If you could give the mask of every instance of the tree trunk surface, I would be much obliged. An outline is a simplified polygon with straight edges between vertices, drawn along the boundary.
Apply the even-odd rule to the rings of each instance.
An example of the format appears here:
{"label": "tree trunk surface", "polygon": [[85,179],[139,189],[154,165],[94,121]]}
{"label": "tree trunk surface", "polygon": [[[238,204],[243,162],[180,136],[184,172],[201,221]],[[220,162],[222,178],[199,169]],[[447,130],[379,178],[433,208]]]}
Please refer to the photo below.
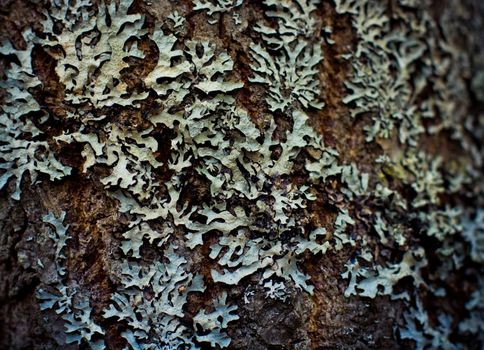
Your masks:
{"label": "tree trunk surface", "polygon": [[0,349],[8,349],[392,349],[482,349],[484,345],[484,192],[482,157],[484,128],[484,6],[481,0],[192,0],[0,0]]}

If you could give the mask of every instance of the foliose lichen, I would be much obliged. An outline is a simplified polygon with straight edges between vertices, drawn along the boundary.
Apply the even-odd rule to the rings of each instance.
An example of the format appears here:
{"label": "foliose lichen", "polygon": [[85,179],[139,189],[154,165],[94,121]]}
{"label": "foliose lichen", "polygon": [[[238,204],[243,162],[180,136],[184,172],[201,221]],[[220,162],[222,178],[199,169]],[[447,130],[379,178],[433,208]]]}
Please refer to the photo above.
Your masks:
{"label": "foliose lichen", "polygon": [[[479,147],[473,140],[483,132],[466,117],[468,98],[460,105],[456,96],[466,96],[466,82],[458,68],[467,67],[467,58],[451,44],[450,14],[443,13],[440,26],[427,12],[427,2],[400,0],[389,5],[378,1],[333,0],[337,15],[349,17],[356,39],[354,52],[343,55],[350,68],[342,101],[354,121],[364,119],[366,142],[381,146],[382,154],[370,154],[371,167],[351,153],[328,144],[314,125],[314,116],[325,109],[325,90],[320,77],[327,48],[335,45],[332,28],[321,21],[322,0],[267,0],[249,5],[240,0],[193,0],[193,12],[207,15],[212,25],[230,13],[239,23],[245,6],[257,6],[262,19],[249,30],[254,41],[247,45],[246,63],[234,62],[234,51],[200,33],[187,38],[182,32],[191,25],[176,9],[157,21],[135,12],[132,0],[90,2],[90,0],[55,2],[44,12],[43,33],[25,32],[26,49],[16,49],[9,43],[2,43],[0,54],[18,58],[7,69],[0,88],[7,90],[0,113],[0,190],[14,178],[13,198],[20,199],[23,175],[27,172],[33,185],[46,174],[53,182],[69,175],[71,169],[59,161],[54,149],[68,143],[82,147],[82,176],[99,183],[118,204],[119,214],[128,222],[117,236],[109,277],[114,290],[103,310],[92,310],[89,291],[68,274],[70,227],[63,224],[65,213],[42,217],[51,229],[48,235],[54,244],[55,283],[43,283],[37,294],[42,310],[53,309],[65,322],[66,343],[86,343],[94,349],[104,349],[104,329],[93,319],[119,322],[119,335],[130,349],[197,349],[203,344],[223,348],[231,345],[228,329],[239,320],[237,303],[231,290],[244,283],[260,285],[265,297],[284,304],[292,292],[315,294],[310,272],[301,264],[308,256],[316,260],[330,251],[351,253],[341,276],[349,281],[343,296],[369,298],[384,296],[401,301],[408,309],[399,323],[399,338],[415,340],[416,348],[461,348],[453,335],[482,333],[482,293],[477,288],[466,303],[466,319],[457,326],[449,314],[428,315],[420,292],[443,299],[450,289],[448,279],[466,264],[480,264],[484,259],[483,209],[471,210],[462,202],[450,203],[445,197],[447,193],[467,195],[480,173]],[[40,47],[54,60],[57,77],[64,93],[65,115],[50,114],[36,99],[35,90],[43,88],[31,63],[34,46]],[[451,163],[421,140],[443,136],[449,130],[453,141],[458,142],[469,161]],[[260,117],[257,121],[239,93],[260,88]],[[206,284],[216,286],[208,304],[196,312],[188,312],[192,295],[207,294]],[[154,58],[146,71],[129,80],[125,74]],[[48,120],[70,125],[59,132],[50,132]],[[314,217],[322,202],[329,213],[323,221]],[[191,259],[196,255],[209,267],[202,272]],[[250,304],[253,294],[246,288],[243,301]],[[128,120],[114,116],[112,111],[129,114]],[[196,188],[197,200],[186,199]],[[442,43],[435,39],[442,29]],[[397,147],[388,147],[394,137]]]}

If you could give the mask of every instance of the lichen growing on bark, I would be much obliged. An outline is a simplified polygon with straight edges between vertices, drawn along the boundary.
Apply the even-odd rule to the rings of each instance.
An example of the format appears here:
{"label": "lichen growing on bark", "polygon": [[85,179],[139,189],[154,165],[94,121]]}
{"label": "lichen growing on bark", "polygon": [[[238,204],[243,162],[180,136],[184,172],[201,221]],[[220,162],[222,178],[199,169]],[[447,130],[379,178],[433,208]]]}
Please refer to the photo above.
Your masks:
{"label": "lichen growing on bark", "polygon": [[[460,44],[454,19],[475,40],[483,19],[464,23],[473,4],[452,5],[435,16],[433,2],[357,0],[265,0],[260,2],[215,0],[173,2],[68,0],[32,5],[42,18],[36,26],[20,29],[24,43],[4,41],[0,49],[3,72],[0,118],[0,183],[6,208],[24,208],[27,225],[10,224],[16,220],[3,217],[6,241],[21,231],[15,247],[18,266],[34,273],[27,293],[37,296],[32,306],[51,319],[62,328],[50,338],[60,346],[72,343],[93,348],[171,349],[238,348],[283,348],[360,347],[351,343],[354,338],[372,348],[467,348],[480,335],[483,243],[482,127],[476,83],[468,83],[480,50],[477,42]],[[288,335],[262,325],[249,312],[257,306],[274,316],[289,314],[301,321],[287,324]],[[360,324],[350,315],[382,301],[396,316],[394,321],[378,311],[370,315],[385,324],[380,330]],[[322,316],[337,313],[344,312],[333,339]],[[243,341],[244,332],[255,334]]]}

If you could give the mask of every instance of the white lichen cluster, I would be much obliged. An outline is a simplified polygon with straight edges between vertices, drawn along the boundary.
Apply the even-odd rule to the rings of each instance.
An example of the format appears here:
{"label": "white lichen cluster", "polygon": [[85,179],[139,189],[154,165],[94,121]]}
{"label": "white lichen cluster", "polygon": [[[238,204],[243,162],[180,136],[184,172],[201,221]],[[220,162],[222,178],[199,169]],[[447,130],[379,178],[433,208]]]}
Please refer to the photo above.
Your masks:
{"label": "white lichen cluster", "polygon": [[403,339],[409,339],[415,342],[415,350],[434,349],[444,349],[455,350],[462,348],[456,345],[449,339],[452,333],[452,319],[449,315],[443,314],[439,314],[436,323],[432,324],[427,313],[424,308],[421,300],[417,299],[417,307],[408,311],[404,314],[405,326],[400,329],[400,334]]}
{"label": "white lichen cluster", "polygon": [[477,335],[478,337],[476,340],[482,343],[484,342],[484,324],[482,320],[484,316],[484,281],[481,276],[478,282],[478,286],[477,290],[473,292],[470,298],[466,303],[465,307],[468,312],[468,316],[464,320],[460,322],[459,327],[459,331],[466,335]]}
{"label": "white lichen cluster", "polygon": [[71,238],[68,233],[69,225],[64,225],[66,212],[62,212],[58,217],[51,212],[43,217],[43,222],[49,225],[49,236],[53,242],[55,254],[53,259],[55,266],[54,271],[56,275],[53,282],[44,284],[37,291],[37,297],[40,302],[40,310],[53,309],[57,315],[61,315],[64,323],[65,341],[68,344],[72,343],[81,344],[81,340],[89,343],[92,349],[105,349],[103,338],[104,330],[92,319],[92,310],[88,296],[79,291],[74,281],[70,280],[66,273],[66,267],[67,259],[66,255],[67,245],[67,241]]}
{"label": "white lichen cluster", "polygon": [[[439,24],[430,14],[427,2],[395,1],[392,6],[378,1],[334,0],[338,14],[349,16],[358,40],[355,52],[345,56],[353,70],[345,85],[347,94],[343,101],[355,119],[372,118],[365,129],[367,142],[378,142],[388,153],[380,156],[375,162],[382,165],[378,183],[357,194],[375,204],[370,235],[356,238],[357,253],[347,264],[343,276],[351,281],[344,295],[357,295],[374,298],[377,294],[405,299],[409,309],[399,333],[402,338],[415,340],[416,349],[433,348],[461,349],[462,345],[457,338],[451,341],[451,334],[479,334],[479,326],[458,326],[446,312],[440,310],[436,322],[426,312],[418,292],[426,291],[436,298],[447,297],[449,276],[461,274],[465,262],[481,263],[483,217],[479,212],[471,214],[465,203],[452,206],[446,204],[444,194],[465,192],[471,177],[476,181],[482,161],[478,145],[471,139],[483,129],[479,126],[472,130],[468,115],[469,97],[465,79],[469,66],[468,55],[455,44],[458,36],[451,22],[453,14],[447,9],[441,14]],[[425,149],[420,143],[422,134],[433,137],[443,130],[451,130],[451,140],[457,143],[471,161],[465,166],[460,162],[451,163]],[[375,255],[375,242],[382,249],[401,257],[396,259],[384,259]],[[400,182],[411,195],[403,198],[390,180]],[[413,292],[402,289],[401,280],[413,281]],[[480,312],[469,306],[471,323],[476,321]],[[398,139],[400,151],[387,147],[391,142],[385,139]],[[440,265],[433,270],[428,266],[430,257]],[[433,250],[423,247],[423,242],[432,242]],[[478,196],[483,190],[474,189]]]}
{"label": "white lichen cluster", "polygon": [[[416,288],[425,283],[421,276],[421,269],[428,265],[425,257],[424,250],[421,248],[415,251],[410,251],[405,254],[400,262],[386,266],[377,265],[371,269],[360,266],[358,260],[347,264],[347,270],[341,276],[351,279],[348,287],[345,292],[345,296],[358,295],[373,298],[377,295],[389,295],[393,298],[408,298],[408,294],[405,292],[401,294],[395,294],[393,288],[402,278],[411,277]],[[374,259],[371,252],[366,251],[366,254],[362,254],[361,259],[373,263]]]}
{"label": "white lichen cluster", "polygon": [[[367,141],[372,141],[376,138],[390,138],[395,129],[400,142],[416,146],[418,135],[423,132],[422,119],[429,116],[430,106],[424,103],[418,105],[414,103],[425,86],[425,82],[431,73],[430,67],[422,72],[417,70],[417,60],[425,53],[425,41],[427,18],[423,19],[422,23],[418,22],[412,27],[412,23],[405,23],[398,29],[391,28],[391,19],[384,3],[377,1],[335,0],[337,12],[341,14],[350,14],[358,39],[356,51],[349,57],[354,71],[353,76],[345,84],[349,94],[342,100],[351,107],[351,113],[354,118],[369,114],[373,121],[365,128]],[[413,84],[416,74],[422,75],[418,77],[418,84]]]}
{"label": "white lichen cluster", "polygon": [[46,174],[52,182],[70,174],[71,168],[58,161],[44,137],[44,133],[39,127],[50,117],[47,111],[43,110],[33,95],[33,89],[40,89],[42,84],[36,76],[32,66],[32,54],[34,47],[38,41],[30,29],[23,33],[23,37],[26,43],[26,49],[16,50],[9,41],[0,43],[0,55],[14,55],[18,61],[5,70],[6,80],[0,81],[0,88],[5,92],[0,109],[0,165],[0,189],[4,188],[10,179],[14,180],[15,189],[11,196],[16,200],[20,199],[22,179],[28,174],[32,185],[40,181],[39,174]]}
{"label": "white lichen cluster", "polygon": [[239,316],[233,313],[237,311],[237,306],[227,306],[226,301],[227,295],[225,291],[214,303],[214,311],[209,313],[202,309],[194,316],[193,321],[195,327],[200,327],[203,333],[210,332],[207,334],[197,334],[196,337],[198,341],[207,342],[213,347],[220,346],[218,347],[225,348],[230,344],[231,340],[226,334],[220,331],[227,327],[228,323],[239,319]]}
{"label": "white lichen cluster", "polygon": [[[102,313],[104,318],[114,318],[125,323],[128,327],[121,334],[133,349],[143,349],[153,347],[171,349],[199,349],[193,342],[194,330],[183,325],[180,320],[184,315],[183,307],[187,302],[188,293],[204,291],[203,281],[200,275],[195,276],[185,270],[186,260],[175,252],[176,247],[171,245],[164,250],[164,261],[156,261],[147,266],[139,262],[123,261],[121,268],[120,281],[122,286],[111,297],[112,304]],[[218,338],[223,337],[219,330],[214,337]],[[145,297],[147,293],[151,294],[149,298]],[[205,320],[202,315],[201,320]],[[210,340],[210,336],[205,336]]]}
{"label": "white lichen cluster", "polygon": [[[50,10],[46,15],[51,21],[44,22],[44,30],[49,31],[50,39],[41,43],[51,50],[52,54],[57,60],[56,72],[60,81],[65,87],[65,100],[75,106],[87,103],[94,108],[108,107],[115,104],[125,106],[132,105],[135,100],[146,98],[148,93],[137,94],[127,90],[127,84],[121,80],[121,72],[128,67],[127,58],[144,58],[144,53],[137,48],[137,40],[146,33],[142,28],[144,17],[138,14],[132,15],[128,14],[129,2],[119,2],[101,3],[95,11],[90,0],[85,0],[74,3],[69,1],[61,2],[54,2]],[[52,28],[55,23],[62,23],[63,29],[60,35],[56,35]]]}
{"label": "white lichen cluster", "polygon": [[[74,106],[84,105],[88,112],[72,112],[67,117],[80,123],[76,131],[65,132],[54,139],[61,143],[84,143],[84,173],[96,166],[107,167],[110,173],[99,180],[120,203],[120,211],[131,216],[131,225],[124,234],[120,249],[128,260],[122,263],[121,271],[113,273],[121,287],[112,297],[112,303],[102,316],[120,320],[126,328],[122,335],[133,349],[174,345],[195,348],[194,340],[224,347],[231,342],[222,331],[236,315],[218,325],[211,320],[225,307],[235,311],[235,306],[225,306],[226,296],[214,304],[214,313],[198,313],[194,319],[194,328],[190,329],[181,323],[188,292],[204,291],[202,277],[185,271],[187,260],[177,253],[202,245],[206,232],[218,232],[219,241],[211,246],[209,258],[217,262],[220,268],[211,270],[212,281],[227,285],[236,285],[244,278],[260,272],[261,284],[269,288],[268,297],[284,300],[287,296],[284,283],[274,282],[273,278],[285,280],[311,293],[313,287],[298,265],[299,257],[308,251],[314,254],[325,253],[332,245],[324,227],[307,233],[303,220],[308,202],[315,200],[310,183],[296,186],[286,184],[293,172],[293,162],[304,149],[311,149],[312,156],[305,161],[313,184],[343,173],[351,193],[361,191],[356,166],[341,167],[336,163],[337,152],[324,147],[322,139],[308,124],[307,108],[321,108],[323,104],[319,101],[318,66],[322,59],[321,46],[308,40],[316,28],[312,17],[316,2],[265,3],[268,16],[278,19],[279,29],[275,32],[262,25],[255,29],[262,35],[263,43],[252,46],[254,65],[254,81],[266,85],[269,92],[266,99],[270,112],[281,111],[293,120],[292,130],[286,131],[283,141],[274,138],[276,126],[273,117],[261,131],[251,120],[247,111],[237,103],[231,94],[244,86],[232,77],[233,62],[230,56],[202,38],[180,43],[174,34],[166,33],[156,24],[152,32],[142,29],[143,16],[127,14],[131,1],[124,1],[119,4],[101,5],[96,9],[86,2],[52,8],[47,18],[64,23],[63,30],[43,43],[57,59],[56,71],[66,88],[66,99]],[[137,41],[144,34],[158,46],[158,63],[143,79],[143,85],[156,95],[161,107],[158,112],[147,117],[150,127],[140,130],[105,121],[106,116],[95,111],[107,106],[123,106],[145,98],[149,92],[135,94],[127,91],[120,74],[127,56],[143,59],[144,55],[135,49]],[[182,191],[188,188],[185,180],[195,172],[209,182],[210,201],[188,206],[181,202]],[[166,165],[156,158],[158,145],[152,131],[160,126],[171,129],[175,136],[171,140],[172,153]],[[145,242],[162,251],[164,261],[144,262],[142,253]],[[345,234],[343,226],[338,225],[336,250],[351,242]],[[164,184],[155,176],[161,169],[168,169],[170,177]],[[175,232],[186,231],[185,238],[174,245]],[[147,301],[143,296],[148,287],[153,296]],[[288,242],[280,239],[290,232],[293,237]],[[282,149],[276,157],[272,150],[276,145]],[[74,48],[69,43],[78,40],[82,43]],[[289,19],[283,14],[289,10],[293,14]],[[48,19],[45,29],[53,28]]]}
{"label": "white lichen cluster", "polygon": [[[236,103],[233,93],[244,85],[231,76],[233,62],[230,56],[202,37],[181,43],[173,33],[165,33],[157,23],[152,31],[143,29],[143,16],[127,14],[132,1],[93,6],[88,2],[53,4],[43,28],[48,31],[59,21],[63,29],[37,39],[57,61],[56,71],[65,87],[66,101],[79,110],[70,109],[67,118],[78,123],[78,128],[55,137],[58,143],[83,143],[84,173],[101,166],[110,170],[98,180],[120,203],[120,211],[131,218],[131,224],[123,234],[120,249],[127,260],[121,263],[121,271],[113,271],[113,281],[121,286],[112,296],[112,303],[103,313],[104,318],[117,318],[125,327],[122,335],[133,349],[168,346],[196,348],[194,340],[224,347],[231,341],[222,330],[238,316],[231,316],[219,324],[217,315],[236,308],[226,304],[226,295],[215,303],[213,312],[200,312],[194,318],[194,328],[188,328],[181,322],[188,293],[204,291],[202,277],[185,271],[188,261],[180,254],[203,244],[206,232],[218,232],[218,242],[210,246],[210,257],[220,268],[211,270],[212,281],[226,285],[236,285],[245,277],[260,273],[261,283],[268,287],[277,279],[283,279],[311,293],[313,287],[298,265],[299,257],[308,251],[314,254],[326,252],[331,246],[324,227],[307,233],[303,220],[308,202],[315,200],[310,183],[298,186],[286,184],[293,171],[293,162],[304,149],[311,149],[312,156],[305,161],[313,184],[344,171],[336,162],[337,152],[325,148],[321,138],[308,124],[307,108],[320,108],[317,66],[322,60],[321,47],[308,39],[315,30],[312,15],[316,2],[288,2],[281,5],[266,1],[267,16],[277,18],[280,28],[274,34],[265,26],[258,26],[264,42],[252,49],[270,60],[261,62],[254,54],[254,81],[268,86],[267,102],[270,112],[281,111],[293,119],[292,129],[286,132],[283,141],[274,138],[276,126],[273,118],[268,115],[269,123],[260,130],[251,120],[247,111]],[[143,35],[158,47],[158,63],[141,81],[148,90],[139,94],[128,90],[120,72],[127,67],[126,58],[144,59],[144,54],[137,49],[137,44]],[[103,108],[111,106],[134,106],[146,98],[150,91],[161,106],[158,112],[147,116],[148,128],[121,126],[108,121]],[[210,201],[188,205],[181,201],[182,192],[190,188],[184,180],[197,173],[209,183]],[[161,162],[156,156],[159,145],[154,136],[154,129],[161,127],[172,130],[171,151],[168,162]],[[143,262],[143,250],[147,242],[162,253],[163,261]],[[277,282],[267,296],[284,300],[287,294],[284,283]],[[337,247],[351,242],[340,226]],[[164,183],[156,179],[160,171],[168,171],[169,177]],[[345,176],[355,192],[358,187],[355,177]],[[288,242],[280,239],[290,232],[293,237]],[[175,237],[175,232],[186,232],[182,240]],[[287,19],[283,13],[288,10],[295,15]],[[147,289],[152,293],[148,301],[144,296]],[[279,82],[273,81],[268,75],[277,75]],[[272,148],[282,148],[276,157]],[[354,164],[348,174],[357,174]],[[277,37],[284,38],[274,47]]]}
{"label": "white lichen cluster", "polygon": [[[458,34],[449,15],[450,10],[443,12],[440,24],[432,18],[429,2],[424,1],[410,5],[408,1],[399,1],[390,12],[386,3],[378,1],[335,0],[337,13],[349,15],[358,38],[358,42],[355,53],[348,56],[353,68],[353,75],[345,84],[348,93],[343,102],[349,105],[353,118],[368,116],[372,119],[365,129],[367,141],[397,137],[402,144],[417,146],[421,134],[425,133],[434,134],[441,130],[450,129],[453,139],[458,140],[476,162],[481,163],[479,150],[474,143],[470,141],[473,130],[465,127],[469,100],[465,85],[469,67],[468,56],[453,43]],[[433,119],[433,125],[425,128],[424,119]],[[443,37],[437,40],[442,29]]]}
{"label": "white lichen cluster", "polygon": [[242,5],[244,0],[193,0],[193,10],[198,11],[207,11],[207,15],[210,17],[209,22],[211,24],[217,23],[217,19],[211,17],[215,14],[223,14],[231,11],[237,8]]}
{"label": "white lichen cluster", "polygon": [[322,54],[321,43],[315,42],[314,38],[317,29],[314,17],[314,12],[317,8],[319,1],[309,0],[282,1],[264,0],[264,5],[271,9],[266,12],[268,17],[277,23],[277,27],[268,26],[264,24],[257,24],[254,29],[262,38],[262,44],[250,44],[251,56],[254,62],[251,66],[255,76],[249,80],[255,83],[264,84],[268,91],[266,99],[270,112],[278,111],[287,112],[292,109],[295,101],[304,108],[321,108],[324,104],[319,100],[320,90],[318,75],[318,67],[323,58]]}
{"label": "white lichen cluster", "polygon": [[470,247],[470,253],[471,259],[477,263],[484,263],[484,208],[478,208],[473,216],[469,215],[462,220],[463,230],[463,236],[465,240],[469,243]]}
{"label": "white lichen cluster", "polygon": [[[206,37],[180,38],[185,22],[176,11],[155,24],[130,11],[133,0],[82,2],[54,2],[45,15],[42,36],[26,31],[27,50],[16,50],[9,44],[3,44],[0,53],[16,55],[21,65],[12,64],[0,86],[7,91],[0,117],[1,190],[10,178],[15,178],[14,198],[19,199],[22,176],[27,171],[33,184],[40,172],[55,180],[69,174],[70,168],[58,162],[39,128],[45,118],[34,118],[42,109],[31,93],[42,86],[30,65],[33,45],[42,46],[56,61],[55,71],[65,90],[66,119],[70,126],[48,142],[80,144],[83,148],[83,174],[102,185],[119,204],[119,213],[130,221],[119,237],[108,275],[116,289],[106,307],[95,314],[117,323],[129,349],[198,349],[201,344],[224,348],[231,342],[226,329],[240,317],[229,289],[244,282],[261,285],[266,297],[284,303],[297,289],[312,294],[315,288],[301,263],[305,257],[348,248],[354,252],[341,277],[350,280],[344,295],[374,298],[382,294],[412,305],[402,321],[401,337],[415,339],[418,348],[456,346],[447,339],[454,330],[450,317],[444,313],[432,324],[417,293],[425,289],[437,297],[446,296],[445,278],[459,269],[465,259],[483,263],[483,210],[470,215],[465,207],[445,205],[443,193],[458,193],[477,172],[450,169],[441,158],[419,147],[419,135],[453,127],[452,119],[462,110],[450,101],[463,87],[449,60],[441,63],[440,49],[455,56],[456,51],[428,40],[426,32],[436,30],[437,24],[413,0],[395,3],[393,18],[382,1],[335,0],[337,13],[349,15],[358,39],[355,53],[346,57],[353,67],[344,101],[355,119],[369,115],[373,122],[366,129],[367,142],[391,138],[394,131],[405,151],[380,155],[373,165],[382,173],[374,177],[352,160],[344,165],[337,150],[326,146],[320,134],[310,125],[310,114],[324,108],[320,78],[324,44],[320,32],[331,33],[331,28],[323,28],[316,13],[322,7],[319,0],[263,0],[259,5],[265,18],[252,28],[256,40],[248,46],[251,72],[248,81],[264,91],[262,121],[256,124],[237,94],[244,87],[229,53]],[[88,292],[66,273],[68,235],[63,213],[59,219],[51,213],[42,220],[51,226],[57,282],[38,290],[41,309],[52,309],[66,321],[66,343],[87,342],[93,348],[103,349],[103,329],[93,321]],[[327,227],[310,222],[311,207],[326,184],[337,190],[334,222]],[[220,16],[244,5],[242,0],[194,0],[193,10]],[[207,277],[223,291],[193,316],[186,313],[190,293],[206,293]],[[124,73],[149,55],[138,47],[156,47],[156,63],[129,86]],[[481,293],[475,292],[467,305],[469,317],[459,330],[464,334],[479,332]],[[475,158],[475,148],[467,141],[464,129],[452,129],[463,148]],[[210,276],[204,275],[194,265],[192,255],[200,256],[204,250]],[[111,108],[143,116],[123,123],[111,114]],[[456,91],[444,88],[448,74],[458,80]],[[443,263],[435,271],[427,272],[431,255]],[[441,120],[441,126],[425,129],[423,119]],[[436,250],[430,253],[421,242],[435,241]],[[426,95],[429,83],[436,92],[435,99]],[[401,287],[402,280],[410,281],[411,291]],[[395,29],[390,25],[393,19],[403,23]],[[282,117],[288,126],[282,127],[275,120]],[[361,205],[371,204],[371,213]]]}

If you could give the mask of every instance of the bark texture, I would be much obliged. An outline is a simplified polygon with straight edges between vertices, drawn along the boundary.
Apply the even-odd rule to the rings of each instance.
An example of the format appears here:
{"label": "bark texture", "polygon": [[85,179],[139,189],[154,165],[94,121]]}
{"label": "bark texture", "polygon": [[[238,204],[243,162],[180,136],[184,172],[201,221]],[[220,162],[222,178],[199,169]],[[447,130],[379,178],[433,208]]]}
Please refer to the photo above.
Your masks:
{"label": "bark texture", "polygon": [[[41,136],[23,128],[15,137],[23,142],[46,141],[28,161],[30,165],[50,154],[71,173],[58,166],[58,178],[38,167],[20,174],[20,198],[13,198],[17,188],[15,176],[8,178],[0,193],[0,349],[80,349],[93,347],[144,349],[168,327],[167,317],[151,323],[144,335],[131,342],[125,330],[136,330],[136,320],[123,319],[112,295],[127,291],[125,261],[145,268],[156,261],[169,266],[171,245],[185,272],[167,298],[175,305],[176,293],[187,296],[177,315],[168,314],[185,338],[153,342],[151,349],[219,348],[229,338],[228,349],[482,349],[484,207],[482,175],[482,147],[484,108],[484,8],[480,1],[296,1],[288,7],[281,6],[292,1],[130,1],[127,14],[144,16],[125,23],[116,34],[130,31],[120,48],[110,41],[110,59],[100,64],[85,53],[77,68],[96,66],[82,87],[80,71],[72,79],[68,49],[98,45],[96,35],[62,37],[81,20],[75,13],[57,13],[51,29],[44,26],[58,2],[17,0],[0,0],[0,39],[14,48],[0,50],[0,110],[4,116],[0,128],[15,130],[4,120],[31,121]],[[59,285],[68,287],[75,303],[88,300],[88,319],[103,330],[69,340],[80,331],[66,332],[66,312],[40,306],[47,299],[39,294],[42,289],[59,296]],[[229,264],[249,253],[252,242],[261,242],[258,262],[268,262],[232,284],[214,277],[257,265]],[[5,147],[13,141],[4,135],[0,141],[1,176],[21,167],[7,157],[27,153],[25,146]],[[196,56],[202,59],[208,50],[202,42],[215,46],[213,62],[226,54],[233,67],[209,63],[208,74],[198,67],[174,74],[187,60],[196,67]],[[146,316],[139,305],[154,303],[158,295],[151,279],[129,302],[141,323]],[[241,150],[233,168],[206,155],[220,144]],[[297,24],[293,37],[282,30],[291,10],[303,12],[307,4],[312,24]],[[257,74],[256,44],[271,57],[279,72]],[[246,114],[249,127],[217,129],[231,112],[237,120]],[[138,259],[126,235],[133,228],[142,226]],[[143,164],[144,185],[123,185],[123,180],[140,173],[135,163]],[[222,246],[222,237],[238,237],[242,228],[246,246]],[[86,3],[87,15],[96,17],[109,1]],[[147,213],[133,212],[130,200],[149,210],[169,213],[149,219]],[[59,231],[53,222],[65,225],[69,237],[64,247],[57,245]],[[289,150],[290,172],[272,171]],[[94,144],[78,135],[97,135],[103,152],[94,155]],[[38,106],[23,109],[23,92],[30,94]],[[114,168],[121,163],[126,152],[129,164],[110,181]],[[217,191],[211,164],[225,174]],[[290,69],[308,69],[311,86]],[[305,115],[300,135],[290,136],[298,126],[297,112]],[[180,98],[174,83],[186,84],[187,96]],[[210,324],[205,316],[217,311],[226,310]],[[294,258],[294,271],[285,265],[281,256]],[[17,80],[11,72],[20,64],[25,71]],[[277,91],[285,102],[271,102],[271,91]],[[177,40],[172,46],[159,43],[171,34]],[[207,111],[201,118],[191,118],[202,104]],[[239,316],[224,326],[218,324],[231,313]],[[112,11],[106,20],[110,29],[118,20]],[[225,261],[221,258],[229,249],[242,249]],[[245,224],[231,226],[230,217],[244,218]],[[177,153],[191,164],[177,168]],[[280,294],[272,293],[268,283],[282,285]],[[203,290],[194,290],[196,275],[203,281]],[[216,135],[199,142],[205,128]],[[127,150],[134,144],[147,146],[137,153]],[[299,56],[295,54],[298,41],[307,44]],[[200,238],[200,244],[190,247],[190,234]],[[282,249],[272,256],[262,254],[281,245]],[[250,142],[249,132],[252,128],[261,134]],[[323,227],[326,233],[313,239],[310,235]],[[251,173],[247,160],[262,167]],[[114,63],[116,52],[130,52]],[[104,75],[114,77],[103,90]],[[213,127],[202,119],[214,114]],[[175,278],[162,280],[161,290]],[[189,133],[193,139],[182,154]],[[186,119],[188,134],[180,132]],[[219,256],[212,251],[217,244],[221,247]],[[200,125],[200,134],[193,136],[195,126]],[[260,150],[247,150],[259,142]],[[34,75],[39,83],[27,83]],[[250,197],[255,187],[259,198]],[[317,147],[316,136],[325,142]],[[220,331],[222,338],[209,338]],[[218,4],[223,10],[210,12]],[[308,126],[315,134],[304,133]],[[226,294],[226,301],[216,304]]]}

